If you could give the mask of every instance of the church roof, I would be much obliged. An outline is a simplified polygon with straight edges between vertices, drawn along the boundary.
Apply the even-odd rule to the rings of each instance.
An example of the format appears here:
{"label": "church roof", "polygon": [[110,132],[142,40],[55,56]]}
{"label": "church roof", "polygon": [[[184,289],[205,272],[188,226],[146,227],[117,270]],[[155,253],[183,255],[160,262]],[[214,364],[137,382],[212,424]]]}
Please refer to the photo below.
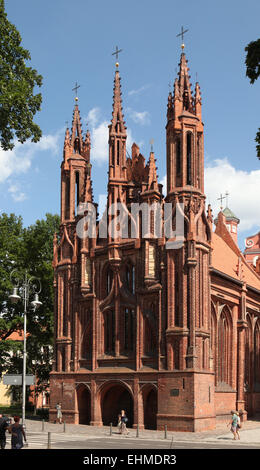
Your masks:
{"label": "church roof", "polygon": [[[241,257],[224,241],[222,237],[213,232],[212,237],[212,246],[213,250],[212,255],[212,266],[217,270],[239,281],[245,281],[247,285],[248,285],[257,289],[260,290],[260,278],[250,266],[249,266],[241,251]],[[241,260],[241,270],[240,274],[238,269],[239,263],[239,257]]]}
{"label": "church roof", "polygon": [[225,214],[226,220],[229,220],[234,219],[239,222],[240,221],[236,215],[229,209],[231,208],[226,207],[223,211],[224,216]]}

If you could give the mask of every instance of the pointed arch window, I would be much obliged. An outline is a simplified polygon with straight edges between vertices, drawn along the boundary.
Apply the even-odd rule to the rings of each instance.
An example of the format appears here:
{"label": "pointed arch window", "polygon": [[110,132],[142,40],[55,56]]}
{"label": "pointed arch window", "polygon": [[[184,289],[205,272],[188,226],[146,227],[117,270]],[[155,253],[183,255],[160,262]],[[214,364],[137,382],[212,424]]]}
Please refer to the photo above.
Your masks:
{"label": "pointed arch window", "polygon": [[134,310],[129,308],[125,308],[124,313],[124,350],[126,354],[133,351],[134,349]]}
{"label": "pointed arch window", "polygon": [[174,276],[174,282],[175,302],[175,326],[180,326],[180,301],[181,303],[180,294],[180,285],[179,272],[180,274],[179,265],[179,255],[177,250],[175,250],[175,257]]}
{"label": "pointed arch window", "polygon": [[134,294],[135,292],[135,267],[132,265],[128,264],[126,267],[126,284],[127,288],[130,292]]}
{"label": "pointed arch window", "polygon": [[84,312],[84,316],[82,319],[82,323],[81,327],[83,331],[82,330],[82,335],[80,353],[81,359],[87,359],[91,358],[92,344],[92,327],[90,313],[88,312]]}
{"label": "pointed arch window", "polygon": [[112,141],[111,146],[111,155],[112,159],[111,157],[112,162],[112,166],[116,165],[115,164],[115,145],[114,141]]}
{"label": "pointed arch window", "polygon": [[63,336],[67,336],[68,323],[67,316],[67,288],[68,290],[67,281],[68,277],[67,272],[64,272],[64,274],[62,278],[62,300],[63,318],[62,322],[63,326]]}
{"label": "pointed arch window", "polygon": [[176,140],[176,173],[177,177],[180,176],[181,172],[181,142],[180,137],[177,137]]}
{"label": "pointed arch window", "polygon": [[79,173],[77,170],[75,173],[75,215],[77,215],[79,202]]}
{"label": "pointed arch window", "polygon": [[218,383],[223,383],[231,385],[231,375],[232,357],[231,353],[232,349],[232,336],[231,319],[228,310],[224,308],[220,316],[218,324]]}
{"label": "pointed arch window", "polygon": [[187,166],[187,185],[191,185],[192,183],[192,134],[191,132],[187,132],[186,139],[186,144],[187,160],[186,158]]}
{"label": "pointed arch window", "polygon": [[115,317],[114,310],[112,309],[107,311],[106,310],[103,314],[104,322],[104,353],[107,355],[114,355],[115,351]]}
{"label": "pointed arch window", "polygon": [[210,328],[210,355],[212,359],[211,368],[215,374],[215,384],[217,384],[217,379],[216,360],[216,354],[217,350],[216,345],[216,339],[217,323],[215,311],[213,305],[211,305],[211,309]]}
{"label": "pointed arch window", "polygon": [[66,177],[65,186],[65,218],[68,219],[70,218],[70,177],[68,177],[70,176]]}
{"label": "pointed arch window", "polygon": [[143,354],[146,356],[151,356],[155,355],[156,351],[156,344],[155,323],[155,309],[154,304],[151,304],[148,310],[144,312],[143,319]]}
{"label": "pointed arch window", "polygon": [[245,330],[245,360],[244,381],[248,392],[248,390],[251,384],[251,374],[252,356],[251,352],[252,344],[252,327],[251,323],[250,318],[251,317],[247,316],[247,327]]}
{"label": "pointed arch window", "polygon": [[120,142],[121,141],[117,140],[117,164],[119,167],[120,163]]}
{"label": "pointed arch window", "polygon": [[197,139],[197,178],[196,185],[199,189],[200,185],[200,176],[201,154],[201,136],[202,135],[198,134]]}
{"label": "pointed arch window", "polygon": [[260,327],[259,320],[258,320],[255,326],[254,335],[254,391],[260,391]]}

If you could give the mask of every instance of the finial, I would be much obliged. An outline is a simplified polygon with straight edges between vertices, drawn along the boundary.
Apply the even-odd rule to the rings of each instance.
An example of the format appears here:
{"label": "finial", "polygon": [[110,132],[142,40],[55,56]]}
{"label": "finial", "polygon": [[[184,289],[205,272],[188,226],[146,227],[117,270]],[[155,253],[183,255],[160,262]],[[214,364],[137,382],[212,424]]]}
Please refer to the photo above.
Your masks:
{"label": "finial", "polygon": [[175,36],[177,37],[181,36],[182,38],[182,42],[181,47],[183,51],[185,47],[184,41],[183,43],[184,38],[184,34],[189,31],[188,29],[184,30],[182,25],[181,32]]}
{"label": "finial", "polygon": [[75,95],[75,101],[77,102],[78,101],[77,92],[77,91],[80,86],[81,85],[76,84],[78,83],[76,81],[75,86],[75,87],[71,90],[76,92],[75,93],[76,97]]}
{"label": "finial", "polygon": [[151,148],[151,152],[153,152],[153,149],[154,139],[151,139],[150,142]]}
{"label": "finial", "polygon": [[112,53],[112,55],[116,55],[117,63],[116,61],[116,65],[115,63],[117,70],[119,66],[118,58],[118,54],[123,51],[122,50],[121,48],[119,51],[118,46],[116,46],[116,48],[115,52]]}

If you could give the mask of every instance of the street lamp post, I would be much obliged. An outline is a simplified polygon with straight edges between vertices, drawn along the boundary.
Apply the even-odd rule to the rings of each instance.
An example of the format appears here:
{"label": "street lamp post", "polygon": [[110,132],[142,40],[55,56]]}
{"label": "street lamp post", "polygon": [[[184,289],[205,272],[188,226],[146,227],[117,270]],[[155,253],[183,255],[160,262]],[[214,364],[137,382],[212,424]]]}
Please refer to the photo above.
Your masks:
{"label": "street lamp post", "polygon": [[[26,363],[27,353],[26,346],[27,324],[27,311],[30,293],[32,292],[35,294],[34,299],[31,303],[31,305],[35,310],[43,304],[39,300],[39,294],[41,290],[41,284],[39,279],[33,276],[29,278],[26,270],[23,281],[21,286],[19,286],[19,277],[18,281],[13,289],[13,294],[8,297],[12,303],[16,303],[20,300],[24,301],[23,302],[24,310],[24,326],[23,331],[24,335],[23,346],[23,363],[22,386],[22,424],[25,429],[25,416],[26,394]],[[37,291],[35,284],[33,284],[33,281],[38,281],[40,288]],[[16,271],[12,271],[11,278],[18,272]],[[19,289],[21,291],[22,297],[18,294]]]}

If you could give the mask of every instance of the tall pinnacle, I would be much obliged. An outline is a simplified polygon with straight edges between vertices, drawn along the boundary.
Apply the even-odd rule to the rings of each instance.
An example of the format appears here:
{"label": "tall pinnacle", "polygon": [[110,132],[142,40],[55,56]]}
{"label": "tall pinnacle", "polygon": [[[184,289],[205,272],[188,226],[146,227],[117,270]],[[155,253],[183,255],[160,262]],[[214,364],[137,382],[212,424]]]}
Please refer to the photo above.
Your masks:
{"label": "tall pinnacle", "polygon": [[121,88],[119,70],[115,70],[114,86],[113,105],[111,125],[110,126],[110,134],[121,134],[126,135],[126,128],[125,123],[123,119],[124,116],[122,111],[122,107]]}
{"label": "tall pinnacle", "polygon": [[179,94],[183,101],[183,109],[184,109],[191,112],[193,111],[193,101],[190,81],[189,70],[186,57],[184,53],[182,53],[181,56],[179,75]]}
{"label": "tall pinnacle", "polygon": [[71,146],[73,147],[75,152],[81,154],[83,149],[82,128],[80,116],[79,109],[77,104],[75,104],[73,115],[72,128],[71,142]]}

